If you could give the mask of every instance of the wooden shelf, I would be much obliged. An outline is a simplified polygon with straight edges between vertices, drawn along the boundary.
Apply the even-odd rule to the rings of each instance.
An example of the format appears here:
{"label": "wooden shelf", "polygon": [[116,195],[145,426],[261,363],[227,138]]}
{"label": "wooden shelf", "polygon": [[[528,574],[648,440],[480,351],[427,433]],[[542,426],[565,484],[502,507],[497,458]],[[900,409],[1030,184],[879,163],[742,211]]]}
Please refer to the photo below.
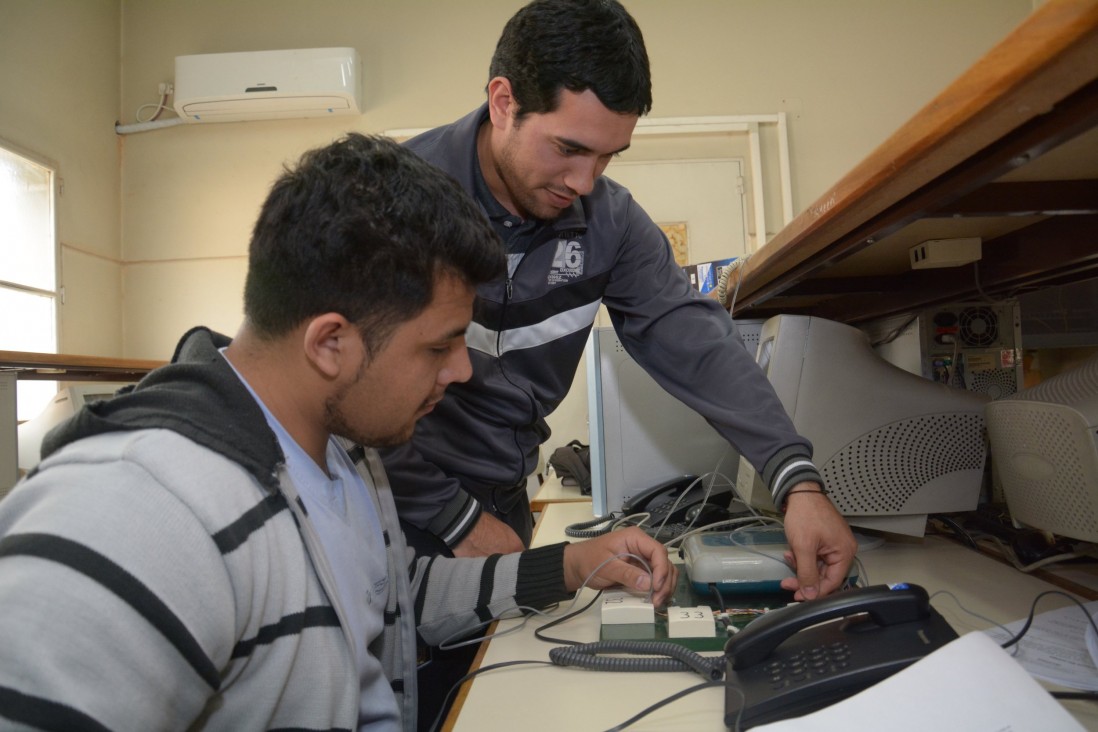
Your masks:
{"label": "wooden shelf", "polygon": [[0,371],[15,372],[19,380],[100,381],[125,382],[138,380],[148,372],[164,364],[164,361],[108,358],[103,357],[11,351],[0,351]]}
{"label": "wooden shelf", "polygon": [[[789,312],[818,315],[845,322],[856,322],[973,297],[1014,295],[1040,287],[1098,277],[1098,249],[1093,242],[1098,226],[1098,0],[1050,0],[746,261],[733,311],[736,316],[754,318]],[[975,266],[912,270],[907,250],[924,240],[979,235],[983,240],[983,259]]]}

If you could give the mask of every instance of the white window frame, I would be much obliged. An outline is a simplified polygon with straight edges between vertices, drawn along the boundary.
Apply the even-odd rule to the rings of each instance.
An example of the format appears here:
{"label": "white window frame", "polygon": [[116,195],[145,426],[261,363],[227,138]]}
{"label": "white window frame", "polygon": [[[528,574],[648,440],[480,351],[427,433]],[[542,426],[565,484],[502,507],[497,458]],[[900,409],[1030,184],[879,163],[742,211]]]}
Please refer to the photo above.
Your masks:
{"label": "white window frame", "polygon": [[[49,298],[53,302],[52,315],[53,342],[48,350],[38,349],[48,353],[58,353],[61,341],[61,307],[64,301],[64,289],[62,281],[61,249],[58,234],[57,212],[59,199],[62,192],[62,185],[59,167],[55,162],[0,137],[0,147],[6,152],[24,159],[47,170],[50,178],[49,221],[49,236],[53,259],[53,290],[10,280],[0,267],[0,289]],[[20,417],[25,418],[43,404],[57,388],[57,383],[49,381],[19,381],[17,386]],[[0,350],[22,351],[27,349],[13,347],[11,343],[0,342]]]}

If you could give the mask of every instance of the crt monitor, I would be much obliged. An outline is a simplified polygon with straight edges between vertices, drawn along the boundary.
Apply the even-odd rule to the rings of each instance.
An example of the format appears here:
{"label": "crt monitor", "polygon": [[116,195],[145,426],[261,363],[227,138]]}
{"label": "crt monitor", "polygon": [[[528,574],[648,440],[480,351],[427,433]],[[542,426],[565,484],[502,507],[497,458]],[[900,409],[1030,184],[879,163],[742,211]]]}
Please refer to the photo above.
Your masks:
{"label": "crt monitor", "polygon": [[41,443],[46,434],[55,426],[71,417],[87,403],[112,398],[125,383],[74,383],[60,390],[40,413],[18,426],[18,463],[20,471],[28,471],[37,465],[40,460]]}
{"label": "crt monitor", "polygon": [[[988,397],[925,379],[890,364],[874,351],[866,334],[855,327],[818,317],[782,314],[768,319],[762,327],[756,356],[798,432],[813,442],[813,460],[819,468],[834,504],[853,526],[921,537],[928,514],[975,510],[981,494],[987,450],[984,429],[984,407]],[[742,498],[759,509],[775,510],[770,494],[751,465],[742,460],[736,485]]]}
{"label": "crt monitor", "polygon": [[[626,500],[647,488],[683,475],[704,475],[717,469],[730,480],[735,479],[739,455],[701,416],[665,391],[626,351],[612,327],[595,327],[589,337],[586,354],[592,499],[595,515],[601,516],[620,510]],[[736,319],[737,328],[748,350],[754,352],[762,320]]]}
{"label": "crt monitor", "polygon": [[1001,481],[1005,500],[1012,520],[1062,537],[1088,542],[1098,542],[1098,354],[1069,370],[1010,396],[987,404],[986,413],[992,458]]}

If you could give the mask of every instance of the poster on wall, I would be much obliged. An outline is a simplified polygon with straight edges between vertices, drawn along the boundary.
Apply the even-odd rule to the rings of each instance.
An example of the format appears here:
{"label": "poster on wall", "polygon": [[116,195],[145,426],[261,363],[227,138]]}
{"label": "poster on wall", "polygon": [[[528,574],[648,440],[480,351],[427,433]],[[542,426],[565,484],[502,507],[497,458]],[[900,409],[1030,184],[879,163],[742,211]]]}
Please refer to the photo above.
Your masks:
{"label": "poster on wall", "polygon": [[626,187],[671,243],[678,266],[742,255],[746,252],[745,197],[742,189],[743,171],[742,161],[735,159],[706,159],[702,160],[662,160],[646,162],[612,162],[606,176]]}
{"label": "poster on wall", "polygon": [[668,223],[659,223],[658,225],[666,236],[673,252],[675,260],[679,267],[683,267],[687,265],[689,261],[689,248],[686,222],[672,222]]}

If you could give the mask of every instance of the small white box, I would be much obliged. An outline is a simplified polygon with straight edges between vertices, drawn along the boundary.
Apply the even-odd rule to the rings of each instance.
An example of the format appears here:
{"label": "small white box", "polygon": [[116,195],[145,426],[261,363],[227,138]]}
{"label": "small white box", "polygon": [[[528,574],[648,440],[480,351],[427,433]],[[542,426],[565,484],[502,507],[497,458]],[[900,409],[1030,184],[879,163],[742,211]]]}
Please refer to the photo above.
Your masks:
{"label": "small white box", "polygon": [[909,249],[909,256],[912,269],[942,268],[959,266],[980,260],[982,255],[982,239],[978,237],[927,240]]}
{"label": "small white box", "polygon": [[602,598],[601,621],[603,625],[634,624],[654,624],[654,606],[643,597],[634,595],[624,591],[609,591],[604,593]]}
{"label": "small white box", "polygon": [[715,637],[716,633],[714,617],[711,608],[706,606],[698,606],[694,607],[669,607],[668,612],[668,638],[700,638]]}

